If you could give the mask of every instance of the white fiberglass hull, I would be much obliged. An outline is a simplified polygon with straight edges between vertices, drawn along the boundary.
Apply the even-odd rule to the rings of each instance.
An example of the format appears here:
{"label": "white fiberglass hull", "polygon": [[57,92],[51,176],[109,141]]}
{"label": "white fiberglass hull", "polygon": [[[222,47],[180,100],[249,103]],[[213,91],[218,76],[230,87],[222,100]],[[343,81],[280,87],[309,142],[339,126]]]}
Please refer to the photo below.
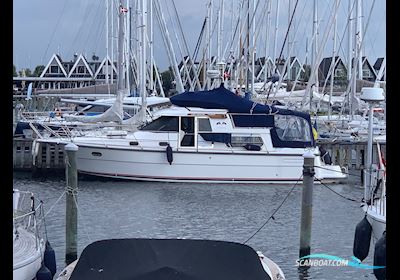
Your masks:
{"label": "white fiberglass hull", "polygon": [[[13,280],[31,280],[36,278],[36,272],[40,269],[43,257],[45,246],[44,241],[36,239],[34,234],[22,229],[19,229],[19,237],[14,240],[13,245]],[[38,245],[36,248],[36,244]]]}
{"label": "white fiberglass hull", "polygon": [[379,205],[372,205],[367,208],[367,218],[370,223],[372,227],[372,235],[374,240],[376,241],[380,238],[381,238],[383,233],[386,229],[386,217],[385,213],[382,208],[383,207],[379,207]]}
{"label": "white fiberglass hull", "polygon": [[[301,179],[303,166],[303,159],[302,154],[290,154],[257,152],[253,151],[245,152],[228,152],[184,150],[173,151],[173,162],[169,164],[165,150],[128,149],[105,147],[90,147],[80,144],[77,155],[77,167],[80,172],[100,176],[149,181],[190,182],[227,182],[264,183],[284,183],[295,182]],[[345,174],[341,173],[339,166],[323,166],[335,171],[315,168],[316,177],[322,179],[337,179],[346,178]],[[318,157],[316,157],[316,166],[321,165]]]}

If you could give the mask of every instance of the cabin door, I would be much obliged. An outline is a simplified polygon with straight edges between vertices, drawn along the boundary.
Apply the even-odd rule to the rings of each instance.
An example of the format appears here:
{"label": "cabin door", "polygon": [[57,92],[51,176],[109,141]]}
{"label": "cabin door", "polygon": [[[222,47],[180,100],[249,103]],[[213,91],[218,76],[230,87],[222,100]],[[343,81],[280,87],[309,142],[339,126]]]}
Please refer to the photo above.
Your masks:
{"label": "cabin door", "polygon": [[195,135],[195,118],[193,117],[181,117],[180,119],[179,134],[180,147],[194,147],[196,146]]}

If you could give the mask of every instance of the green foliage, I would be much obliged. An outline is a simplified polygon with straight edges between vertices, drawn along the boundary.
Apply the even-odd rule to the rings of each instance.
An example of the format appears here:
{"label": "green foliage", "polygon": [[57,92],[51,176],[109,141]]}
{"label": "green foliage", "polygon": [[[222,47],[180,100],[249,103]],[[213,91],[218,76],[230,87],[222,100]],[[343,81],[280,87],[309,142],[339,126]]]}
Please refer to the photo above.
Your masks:
{"label": "green foliage", "polygon": [[25,68],[25,73],[26,77],[32,77],[32,72],[28,67],[26,70]]}
{"label": "green foliage", "polygon": [[44,65],[39,65],[35,67],[33,74],[34,77],[39,77],[43,71],[45,67]]}
{"label": "green foliage", "polygon": [[16,70],[16,66],[14,64],[13,67],[13,77],[17,77],[18,75]]}
{"label": "green foliage", "polygon": [[301,78],[304,82],[308,82],[309,79],[311,74],[311,65],[308,65],[304,64],[303,67],[305,71],[301,73]]}
{"label": "green foliage", "polygon": [[168,93],[173,87],[172,83],[174,79],[173,72],[171,67],[169,67],[169,69],[161,73],[162,81],[163,88],[165,93]]}

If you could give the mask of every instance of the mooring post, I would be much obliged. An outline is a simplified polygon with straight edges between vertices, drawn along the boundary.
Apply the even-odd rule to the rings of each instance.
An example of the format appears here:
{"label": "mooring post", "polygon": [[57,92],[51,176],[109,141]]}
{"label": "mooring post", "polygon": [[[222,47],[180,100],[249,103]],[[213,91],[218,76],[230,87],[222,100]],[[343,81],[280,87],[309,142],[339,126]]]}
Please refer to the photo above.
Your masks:
{"label": "mooring post", "polygon": [[312,211],[313,197],[314,173],[314,155],[311,151],[307,151],[303,156],[304,160],[303,169],[303,188],[302,195],[301,218],[300,245],[299,256],[301,258],[310,255],[311,234],[312,222]]}
{"label": "mooring post", "polygon": [[66,176],[66,246],[65,261],[66,265],[68,265],[77,259],[77,204],[76,206],[78,192],[77,177],[76,153],[79,147],[72,143],[65,145],[66,158],[65,156]]}

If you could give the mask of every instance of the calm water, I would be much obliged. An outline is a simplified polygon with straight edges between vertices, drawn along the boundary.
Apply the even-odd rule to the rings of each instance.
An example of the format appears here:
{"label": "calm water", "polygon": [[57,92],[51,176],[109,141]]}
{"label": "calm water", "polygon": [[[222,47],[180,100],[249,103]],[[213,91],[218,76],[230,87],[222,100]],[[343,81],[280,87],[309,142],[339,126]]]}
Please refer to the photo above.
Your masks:
{"label": "calm water", "polygon": [[[292,185],[216,184],[148,183],[128,181],[80,178],[78,200],[79,207],[78,240],[78,255],[86,245],[94,241],[109,238],[128,238],[132,237],[151,238],[184,238],[224,240],[243,243],[263,224],[282,201]],[[315,185],[314,198],[311,253],[320,253],[334,255],[348,259],[353,255],[352,250],[355,226],[364,217],[358,203],[349,201],[339,197],[320,185]],[[299,279],[295,261],[298,257],[301,197],[301,184],[299,184],[282,207],[264,228],[247,243],[256,250],[261,251],[280,266],[288,279]],[[65,186],[64,178],[56,177],[33,179],[25,174],[14,173],[14,189],[29,190],[37,194],[45,203],[45,211],[49,210],[63,193]],[[65,197],[63,197],[46,217],[46,222],[49,240],[56,252],[58,271],[64,267],[65,241]],[[311,267],[309,275],[302,279],[375,279],[371,271],[349,267]],[[329,185],[344,196],[361,199],[363,191],[358,185],[351,184]],[[373,247],[371,246],[369,256],[363,263],[373,265]]]}

